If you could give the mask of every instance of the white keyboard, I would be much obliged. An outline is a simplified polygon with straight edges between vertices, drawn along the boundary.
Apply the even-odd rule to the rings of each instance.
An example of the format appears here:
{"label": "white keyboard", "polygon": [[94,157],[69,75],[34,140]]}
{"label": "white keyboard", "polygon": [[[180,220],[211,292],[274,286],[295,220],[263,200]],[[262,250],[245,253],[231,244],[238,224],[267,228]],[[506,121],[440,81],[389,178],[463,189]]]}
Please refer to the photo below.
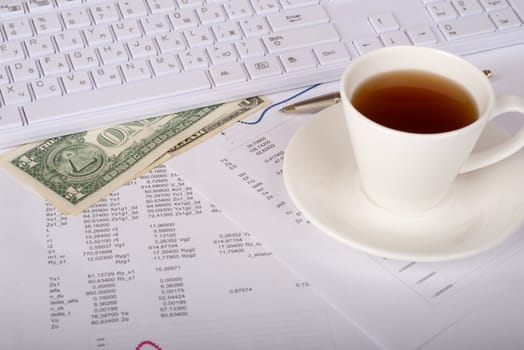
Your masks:
{"label": "white keyboard", "polygon": [[324,1],[319,0],[123,0],[0,0],[0,149],[30,141],[236,99],[299,87],[314,83],[336,80],[352,58],[379,47],[391,45],[417,45],[432,46],[460,54],[466,54],[524,42],[524,0],[347,0]]}

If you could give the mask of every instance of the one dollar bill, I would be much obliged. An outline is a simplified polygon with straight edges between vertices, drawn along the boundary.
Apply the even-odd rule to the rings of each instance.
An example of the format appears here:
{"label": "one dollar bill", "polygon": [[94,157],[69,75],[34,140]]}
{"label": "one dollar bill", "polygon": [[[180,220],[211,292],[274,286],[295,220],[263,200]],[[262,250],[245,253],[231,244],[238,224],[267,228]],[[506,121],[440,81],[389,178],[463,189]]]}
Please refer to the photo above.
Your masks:
{"label": "one dollar bill", "polygon": [[259,98],[247,99],[239,102],[238,106],[239,108],[224,110],[222,114],[215,113],[216,117],[216,120],[211,120],[202,128],[188,137],[175,144],[163,155],[151,164],[136,176],[138,177],[148,172],[157,166],[164,163],[173,157],[184,152],[201,143],[225,129],[234,123],[246,117],[247,115],[252,114],[257,110],[268,105],[270,100]]}
{"label": "one dollar bill", "polygon": [[[214,105],[94,130],[54,138],[18,147],[4,154],[0,160],[0,166],[40,194],[64,214],[78,214],[112,192],[152,167],[160,164],[159,160],[171,158],[166,156],[171,149],[188,149],[193,140],[201,139],[197,135],[205,135],[210,126],[214,133],[224,129],[230,122],[244,118],[266,105],[268,101],[260,96],[228,103]],[[221,120],[225,122],[216,124]]]}

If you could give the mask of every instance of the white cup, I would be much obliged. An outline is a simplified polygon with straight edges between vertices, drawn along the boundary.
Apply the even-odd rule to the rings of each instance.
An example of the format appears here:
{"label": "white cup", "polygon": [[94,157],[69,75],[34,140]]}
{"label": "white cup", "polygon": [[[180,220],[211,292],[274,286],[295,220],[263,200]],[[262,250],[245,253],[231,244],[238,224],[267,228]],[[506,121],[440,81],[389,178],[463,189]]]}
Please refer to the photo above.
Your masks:
{"label": "white cup", "polygon": [[[504,142],[481,152],[471,153],[478,139],[489,120],[503,113],[513,111],[524,113],[524,98],[516,96],[496,96],[488,79],[482,71],[462,58],[449,53],[430,48],[410,46],[398,46],[376,50],[362,56],[353,61],[345,71],[342,77],[340,90],[342,103],[361,185],[365,193],[372,202],[392,212],[400,214],[416,214],[430,209],[442,201],[448,194],[457,175],[493,164],[520,150],[524,144],[524,127]],[[383,72],[417,70],[439,75],[450,79],[465,88],[472,96],[478,112],[478,119],[467,126],[451,131],[426,134],[401,131],[389,128],[375,122],[360,113],[351,102],[355,90],[366,80]]]}

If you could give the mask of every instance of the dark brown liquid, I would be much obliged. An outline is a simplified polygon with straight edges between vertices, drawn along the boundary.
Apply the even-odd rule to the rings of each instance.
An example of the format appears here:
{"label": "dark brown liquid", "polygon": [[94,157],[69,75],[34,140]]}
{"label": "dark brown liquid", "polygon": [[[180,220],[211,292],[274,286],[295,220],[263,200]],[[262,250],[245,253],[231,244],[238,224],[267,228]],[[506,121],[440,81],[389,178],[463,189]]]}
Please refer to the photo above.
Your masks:
{"label": "dark brown liquid", "polygon": [[477,108],[471,95],[462,87],[449,79],[433,74],[416,71],[398,71],[378,75],[368,79],[358,87],[353,96],[352,103],[359,112],[377,123],[390,128],[413,133],[438,133],[450,131],[463,127],[477,120]]}

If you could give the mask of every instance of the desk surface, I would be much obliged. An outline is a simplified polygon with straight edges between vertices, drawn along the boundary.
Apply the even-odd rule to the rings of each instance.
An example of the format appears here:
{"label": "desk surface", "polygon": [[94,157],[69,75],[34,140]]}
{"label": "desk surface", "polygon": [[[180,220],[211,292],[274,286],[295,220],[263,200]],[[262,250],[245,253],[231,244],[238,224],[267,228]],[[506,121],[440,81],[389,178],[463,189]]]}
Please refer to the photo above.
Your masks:
{"label": "desk surface", "polygon": [[[2,349],[64,348],[87,349],[170,349],[185,343],[190,348],[204,348],[203,341],[212,349],[226,348],[255,349],[289,349],[291,344],[313,349],[374,349],[380,347],[405,348],[389,344],[381,334],[370,334],[378,343],[369,340],[354,315],[365,315],[368,321],[383,313],[384,325],[398,323],[402,313],[393,314],[386,308],[379,310],[376,304],[360,302],[364,293],[368,301],[388,298],[386,294],[401,285],[396,277],[376,267],[367,277],[357,269],[378,265],[374,260],[356,253],[361,266],[322,265],[338,249],[322,239],[314,254],[303,255],[307,242],[265,239],[264,233],[256,234],[241,223],[252,224],[233,214],[234,223],[217,208],[237,209],[231,204],[239,193],[234,193],[225,201],[213,191],[206,191],[206,186],[217,188],[227,185],[211,181],[213,172],[203,171],[213,158],[206,153],[205,144],[201,151],[170,165],[174,172],[162,167],[112,195],[80,217],[64,217],[43,200],[0,171],[0,185],[3,195],[0,201],[0,277],[2,281],[0,311],[0,345]],[[524,348],[524,336],[519,318],[524,311],[521,295],[524,291],[524,276],[519,272],[524,261],[524,250],[517,250],[502,260],[501,283],[483,298],[483,303],[462,313],[462,317],[433,333],[418,345],[428,349],[461,349]],[[477,66],[493,71],[492,82],[498,94],[524,94],[524,71],[519,67],[524,60],[524,45],[467,57]],[[433,305],[424,301],[413,303],[413,308],[427,307],[443,318],[442,306],[454,306],[449,299]],[[191,184],[181,175],[195,170],[190,167],[200,168],[201,178],[191,178]],[[375,288],[364,289],[350,279],[351,273]],[[503,122],[510,130],[522,125],[521,119],[508,119]],[[394,339],[410,338],[415,329],[405,327]],[[274,134],[276,127],[266,129],[257,139]],[[267,210],[261,217],[266,221],[271,220],[272,210]],[[289,124],[298,129],[301,122],[296,119]],[[417,320],[422,325],[431,321],[421,318]],[[227,150],[233,154],[237,149],[231,147]],[[390,300],[392,306],[401,300]],[[192,186],[203,190],[204,196]]]}

